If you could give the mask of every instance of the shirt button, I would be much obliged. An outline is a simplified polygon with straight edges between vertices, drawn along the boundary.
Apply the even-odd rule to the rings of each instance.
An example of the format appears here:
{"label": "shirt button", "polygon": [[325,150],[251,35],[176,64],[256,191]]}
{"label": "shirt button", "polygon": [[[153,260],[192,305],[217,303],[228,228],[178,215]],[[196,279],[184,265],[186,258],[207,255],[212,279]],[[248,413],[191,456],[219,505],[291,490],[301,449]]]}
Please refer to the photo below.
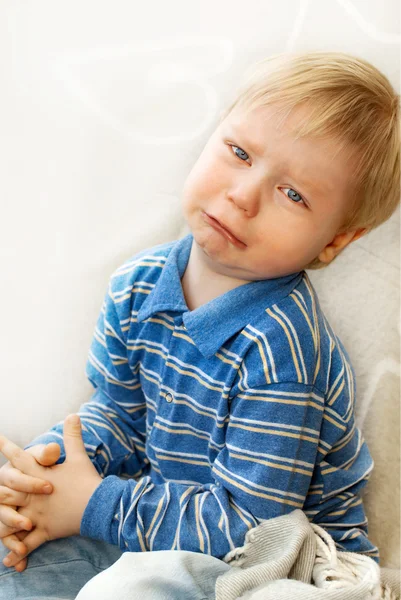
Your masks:
{"label": "shirt button", "polygon": [[171,393],[167,393],[165,397],[165,398],[168,403],[171,403],[173,400],[173,395]]}

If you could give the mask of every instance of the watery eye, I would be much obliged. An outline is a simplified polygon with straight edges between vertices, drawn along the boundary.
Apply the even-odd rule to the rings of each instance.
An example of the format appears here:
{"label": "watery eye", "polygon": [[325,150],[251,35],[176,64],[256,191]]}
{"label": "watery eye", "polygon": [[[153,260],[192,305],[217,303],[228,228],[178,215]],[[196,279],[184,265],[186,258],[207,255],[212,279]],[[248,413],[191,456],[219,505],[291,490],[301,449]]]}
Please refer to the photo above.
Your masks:
{"label": "watery eye", "polygon": [[[231,147],[238,158],[239,158],[246,161],[249,157],[247,153],[239,147],[235,146],[236,145],[231,145]],[[238,153],[236,152],[238,149]]]}
{"label": "watery eye", "polygon": [[289,190],[289,194],[287,197],[295,201],[293,202],[298,203],[301,201],[306,205],[304,200],[303,199],[294,189],[290,188],[282,188],[284,191]]}

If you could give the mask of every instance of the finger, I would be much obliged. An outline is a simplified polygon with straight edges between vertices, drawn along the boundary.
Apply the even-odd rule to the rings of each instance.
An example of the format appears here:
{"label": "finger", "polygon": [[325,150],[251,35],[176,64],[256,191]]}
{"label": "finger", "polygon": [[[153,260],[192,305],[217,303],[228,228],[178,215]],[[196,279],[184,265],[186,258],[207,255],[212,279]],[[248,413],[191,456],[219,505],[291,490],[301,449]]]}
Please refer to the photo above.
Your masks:
{"label": "finger", "polygon": [[0,541],[6,537],[13,534],[19,535],[22,533],[26,533],[24,534],[30,533],[26,530],[21,530],[18,526],[17,528],[13,527],[9,527],[4,524],[0,521]]}
{"label": "finger", "polygon": [[76,414],[71,414],[66,417],[64,423],[63,434],[64,444],[66,455],[66,460],[74,456],[75,455],[84,453],[87,457],[85,446],[83,441],[80,417]]}
{"label": "finger", "polygon": [[22,530],[17,532],[13,532],[7,536],[3,536],[5,537],[1,540],[0,541],[4,543],[4,540],[8,538],[6,537],[14,537],[18,539],[19,541],[23,541],[24,540],[26,536],[30,534],[30,532],[25,530]]}
{"label": "finger", "polygon": [[8,549],[13,551],[19,555],[25,555],[27,551],[27,547],[18,537],[14,534],[6,537],[1,540],[3,545]]}
{"label": "finger", "polygon": [[33,551],[44,543],[49,541],[46,536],[43,530],[36,528],[24,539],[24,543],[27,549],[27,551],[22,555],[17,554],[12,550],[3,560],[3,564],[8,567],[14,566]]}
{"label": "finger", "polygon": [[30,447],[25,450],[35,457],[36,461],[43,466],[51,466],[56,463],[59,458],[61,453],[61,449],[58,443],[52,442],[48,444],[39,444]]}
{"label": "finger", "polygon": [[29,559],[25,558],[24,559],[15,565],[15,567],[14,567],[16,571],[21,572],[26,569],[27,564],[28,560]]}
{"label": "finger", "polygon": [[[6,486],[16,491],[28,493],[51,493],[52,491],[52,485],[46,480],[30,476],[23,473],[18,469],[13,467],[10,464],[10,468],[3,474],[2,483]],[[50,486],[49,492],[46,491],[46,486]],[[35,459],[32,457],[35,462],[36,463]],[[40,468],[38,464],[38,468]]]}
{"label": "finger", "polygon": [[5,486],[0,486],[0,504],[12,505],[17,506],[25,506],[28,500],[28,494],[26,493],[17,491]]}
{"label": "finger", "polygon": [[[27,566],[28,560],[29,559],[25,558],[18,563],[13,567],[19,572],[22,572]],[[29,532],[25,531],[21,531],[16,534],[19,540],[23,541],[28,534],[29,536]]]}
{"label": "finger", "polygon": [[17,530],[25,529],[29,530],[32,529],[32,524],[29,518],[23,516],[13,507],[1,504],[0,507],[0,520],[5,526],[13,528],[14,532]]}
{"label": "finger", "polygon": [[[27,567],[28,560],[27,558],[23,558],[20,562],[16,563],[14,567],[16,571],[21,572]],[[20,531],[15,534],[18,540],[23,541],[28,534],[29,536],[29,532],[25,531]],[[24,552],[28,550],[24,544],[25,547]]]}
{"label": "finger", "polygon": [[18,563],[14,566],[15,570],[19,572],[21,572],[26,569],[28,560],[29,559],[25,558]]}
{"label": "finger", "polygon": [[0,451],[10,462],[14,467],[20,470],[25,473],[27,470],[32,471],[34,467],[38,469],[40,468],[35,459],[27,452],[22,449],[17,445],[13,442],[4,436],[0,434]]}
{"label": "finger", "polygon": [[52,443],[45,445],[41,455],[38,459],[41,465],[46,466],[51,466],[55,464],[60,457],[61,453],[61,448],[59,444],[53,441]]}
{"label": "finger", "polygon": [[15,528],[7,526],[0,521],[0,541],[7,536],[19,532]]}

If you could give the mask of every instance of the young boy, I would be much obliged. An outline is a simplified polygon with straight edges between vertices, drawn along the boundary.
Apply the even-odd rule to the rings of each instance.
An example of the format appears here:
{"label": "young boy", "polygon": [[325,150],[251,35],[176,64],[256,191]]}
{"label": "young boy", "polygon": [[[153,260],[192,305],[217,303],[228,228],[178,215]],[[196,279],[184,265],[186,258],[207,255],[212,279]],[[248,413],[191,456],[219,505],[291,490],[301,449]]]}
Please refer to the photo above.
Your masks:
{"label": "young boy", "polygon": [[[231,550],[243,544],[246,532],[263,521],[301,508],[310,520],[328,529],[339,550],[363,553],[379,561],[378,549],[367,538],[367,521],[360,496],[373,468],[372,458],[354,419],[355,373],[347,351],[327,321],[305,269],[325,268],[352,242],[389,219],[399,204],[399,98],[385,76],[366,61],[341,53],[318,53],[277,55],[260,62],[228,108],[186,180],[182,195],[184,216],[191,232],[182,239],[143,250],[113,272],[97,324],[87,366],[87,376],[96,389],[90,401],[80,408],[83,442],[80,463],[89,480],[66,460],[62,422],[29,444],[29,469],[12,469],[9,463],[0,470],[0,491],[7,489],[7,501],[0,505],[1,538],[10,553],[10,565],[24,571],[29,553],[38,548],[28,560],[44,557],[40,585],[38,574],[28,571],[23,585],[42,590],[62,552],[68,561],[88,556],[88,542],[98,540],[97,553],[107,555],[102,571],[124,553],[140,552],[151,562],[164,550],[163,564],[189,552],[220,560]],[[53,522],[46,539],[23,530],[18,521],[44,523],[49,513]],[[7,585],[17,586],[19,575],[2,567],[0,598],[7,597]],[[54,486],[53,494],[45,495],[35,473]],[[51,456],[54,444],[45,452],[39,444],[59,443],[62,453]],[[74,574],[75,591],[94,575],[88,570],[78,582]],[[110,554],[110,544],[118,548],[118,554]]]}

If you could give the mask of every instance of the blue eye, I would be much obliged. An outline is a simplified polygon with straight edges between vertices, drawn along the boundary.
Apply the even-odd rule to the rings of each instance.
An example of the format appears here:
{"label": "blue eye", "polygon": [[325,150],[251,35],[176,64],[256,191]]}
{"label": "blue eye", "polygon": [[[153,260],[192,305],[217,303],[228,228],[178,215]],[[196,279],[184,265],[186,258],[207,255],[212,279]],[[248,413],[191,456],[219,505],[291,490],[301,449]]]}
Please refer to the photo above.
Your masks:
{"label": "blue eye", "polygon": [[[296,204],[300,204],[302,202],[307,209],[308,205],[301,195],[292,188],[279,188],[284,190],[288,190],[293,193],[286,197],[290,199]],[[232,144],[228,144],[234,153],[241,161],[245,162],[249,159],[249,155],[241,148]],[[238,149],[238,154],[237,152]]]}
{"label": "blue eye", "polygon": [[282,188],[280,189],[287,190],[291,190],[289,191],[294,193],[289,196],[286,197],[289,198],[292,200],[294,200],[294,202],[298,204],[300,202],[294,196],[294,195],[298,197],[306,207],[306,204],[302,197],[292,188]]}
{"label": "blue eye", "polygon": [[[249,159],[249,155],[243,150],[241,148],[234,145],[230,145],[230,146],[233,150],[236,156],[242,160],[244,159],[244,155],[246,156],[245,161],[248,159]],[[239,153],[238,153],[234,150],[239,150]]]}

